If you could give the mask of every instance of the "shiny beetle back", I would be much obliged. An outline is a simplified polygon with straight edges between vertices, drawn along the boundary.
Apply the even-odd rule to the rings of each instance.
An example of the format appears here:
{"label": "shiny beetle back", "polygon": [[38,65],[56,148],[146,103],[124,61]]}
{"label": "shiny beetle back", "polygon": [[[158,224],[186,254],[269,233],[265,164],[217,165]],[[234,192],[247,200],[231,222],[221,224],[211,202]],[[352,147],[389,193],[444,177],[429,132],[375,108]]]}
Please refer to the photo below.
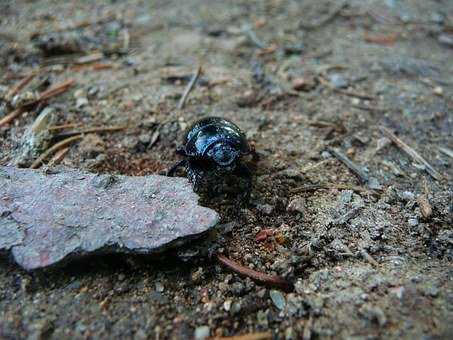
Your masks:
{"label": "shiny beetle back", "polygon": [[249,153],[250,149],[244,134],[242,132],[235,124],[223,118],[217,117],[208,117],[197,122],[192,126],[189,129],[184,137],[183,144],[184,142],[186,155],[194,157],[205,157],[210,147],[219,142],[229,144],[242,154],[246,154]]}

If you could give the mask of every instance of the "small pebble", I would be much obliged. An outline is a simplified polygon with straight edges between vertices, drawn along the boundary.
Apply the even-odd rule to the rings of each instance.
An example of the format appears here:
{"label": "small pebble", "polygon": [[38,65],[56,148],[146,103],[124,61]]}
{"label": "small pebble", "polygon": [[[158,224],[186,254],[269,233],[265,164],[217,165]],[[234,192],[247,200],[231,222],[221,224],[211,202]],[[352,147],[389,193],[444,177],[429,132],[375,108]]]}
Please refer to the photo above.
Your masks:
{"label": "small pebble", "polygon": [[145,133],[139,135],[139,142],[143,144],[149,144],[151,140],[151,134]]}
{"label": "small pebble", "polygon": [[256,206],[257,210],[261,212],[262,214],[266,215],[270,215],[274,211],[274,207],[272,205],[268,204],[257,204]]}
{"label": "small pebble", "polygon": [[266,289],[264,288],[262,289],[261,289],[257,292],[257,296],[260,298],[264,298],[266,291]]}
{"label": "small pebble", "polygon": [[403,286],[399,286],[399,287],[390,288],[390,293],[396,297],[396,298],[401,300],[403,297],[404,291],[405,293],[405,288]]}
{"label": "small pebble", "polygon": [[409,219],[408,220],[408,224],[410,227],[414,227],[418,225],[419,223],[418,219],[416,218],[411,218]]}
{"label": "small pebble", "polygon": [[438,24],[442,24],[443,23],[445,19],[443,14],[438,12],[433,12],[431,15],[431,21]]}
{"label": "small pebble", "polygon": [[234,302],[231,307],[231,314],[237,314],[241,311],[242,307],[241,303],[239,302]]}
{"label": "small pebble", "polygon": [[283,310],[285,307],[286,303],[285,298],[281,292],[276,290],[271,290],[270,293],[270,297],[275,306],[280,310]]}
{"label": "small pebble", "polygon": [[293,327],[288,327],[285,331],[285,340],[295,340],[296,338],[296,334]]}
{"label": "small pebble", "polygon": [[402,198],[407,201],[413,200],[415,197],[415,196],[412,192],[408,191],[405,191],[401,193],[401,198]]}
{"label": "small pebble", "polygon": [[292,85],[293,89],[297,91],[308,91],[312,89],[315,85],[314,81],[305,79],[306,78],[297,78],[293,80]]}
{"label": "small pebble", "polygon": [[208,338],[210,334],[210,328],[207,326],[200,326],[195,329],[194,337],[196,340],[200,340]]}
{"label": "small pebble", "polygon": [[333,86],[336,88],[346,88],[348,85],[348,81],[340,74],[334,73],[329,76],[329,80],[332,86]]}
{"label": "small pebble", "polygon": [[438,42],[442,44],[443,45],[450,47],[453,47],[453,34],[440,34],[438,38]]}
{"label": "small pebble", "polygon": [[438,96],[442,96],[443,94],[443,88],[441,86],[437,86],[433,89],[433,93]]}
{"label": "small pebble", "polygon": [[79,98],[84,98],[86,97],[85,90],[81,89],[77,89],[74,93],[74,98],[78,99]]}
{"label": "small pebble", "polygon": [[82,107],[88,104],[88,99],[84,97],[80,97],[82,98],[77,98],[76,103],[76,108],[80,109]]}
{"label": "small pebble", "polygon": [[291,198],[290,202],[287,207],[287,211],[291,212],[295,212],[304,213],[305,211],[305,199],[299,196],[297,196],[292,198]]}
{"label": "small pebble", "polygon": [[321,153],[321,157],[324,159],[328,159],[332,158],[332,156],[328,151],[324,151]]}
{"label": "small pebble", "polygon": [[164,287],[162,283],[160,282],[156,282],[155,286],[155,290],[158,292],[162,292],[164,291]]}
{"label": "small pebble", "polygon": [[97,93],[98,95],[99,89],[99,87],[95,86],[91,86],[88,90],[87,95],[90,97],[94,97]]}
{"label": "small pebble", "polygon": [[229,311],[230,311],[232,303],[232,300],[226,300],[223,305],[224,306],[224,310],[228,312]]}
{"label": "small pebble", "polygon": [[257,313],[257,324],[262,327],[265,328],[269,327],[268,326],[268,317],[267,313],[261,310],[260,309]]}

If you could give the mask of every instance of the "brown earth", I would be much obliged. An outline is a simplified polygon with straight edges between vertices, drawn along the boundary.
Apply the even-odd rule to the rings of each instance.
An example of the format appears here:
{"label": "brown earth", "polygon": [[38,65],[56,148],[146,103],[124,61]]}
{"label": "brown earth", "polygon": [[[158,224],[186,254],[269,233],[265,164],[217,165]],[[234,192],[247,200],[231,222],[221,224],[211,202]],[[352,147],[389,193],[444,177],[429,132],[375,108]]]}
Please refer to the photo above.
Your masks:
{"label": "brown earth", "polygon": [[[453,2],[447,0],[329,1],[191,1],[61,2],[44,1],[8,1],[0,3],[0,80],[2,96],[40,66],[42,71],[23,92],[40,91],[71,78],[77,82],[73,89],[48,101],[57,110],[57,124],[76,123],[88,127],[127,125],[127,130],[90,135],[72,145],[61,164],[92,171],[141,175],[163,172],[177,159],[174,151],[183,130],[193,121],[209,114],[229,118],[243,129],[261,157],[254,165],[255,183],[250,203],[237,210],[234,193],[203,197],[203,203],[221,212],[222,223],[235,223],[232,231],[197,242],[193,246],[157,257],[97,256],[43,272],[24,273],[5,256],[0,259],[0,338],[190,338],[196,335],[228,336],[270,331],[273,339],[324,338],[366,339],[370,338],[445,339],[453,337],[452,232],[452,80]],[[256,270],[282,276],[296,285],[292,293],[265,287],[232,273],[206,253],[214,245],[229,258]],[[0,159],[3,165],[12,162],[20,147],[20,138],[41,108],[35,107],[0,129]],[[380,127],[387,127],[425,159],[442,176],[436,179],[385,136]],[[176,108],[190,77],[200,64],[204,72],[183,109]],[[336,149],[362,168],[373,181],[362,182],[328,148]],[[13,109],[5,98],[0,106],[0,119]],[[265,241],[256,242],[256,235],[267,228]],[[88,55],[97,60],[87,64],[80,58]]]}

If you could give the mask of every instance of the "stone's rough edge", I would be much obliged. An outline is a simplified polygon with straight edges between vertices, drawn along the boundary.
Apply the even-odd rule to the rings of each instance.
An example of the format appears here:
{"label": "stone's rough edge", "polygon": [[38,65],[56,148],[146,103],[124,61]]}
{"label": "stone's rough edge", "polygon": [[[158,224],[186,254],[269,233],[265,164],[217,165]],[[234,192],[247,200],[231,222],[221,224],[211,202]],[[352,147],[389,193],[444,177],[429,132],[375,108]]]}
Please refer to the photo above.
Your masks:
{"label": "stone's rough edge", "polygon": [[[21,223],[11,218],[7,205],[1,201],[8,188],[2,192],[2,188],[6,187],[5,183],[9,181],[10,189],[15,185],[10,182],[15,181],[22,183],[33,178],[39,186],[43,182],[48,183],[44,178],[55,176],[70,180],[64,183],[70,185],[78,180],[83,181],[87,184],[99,179],[105,183],[95,189],[95,194],[100,190],[107,190],[116,183],[127,186],[139,183],[140,179],[147,179],[160,180],[168,180],[168,177],[154,175],[143,177],[132,177],[121,175],[99,175],[73,169],[59,169],[58,173],[45,174],[35,170],[19,169],[12,167],[0,167],[0,222],[16,224],[18,234],[23,236],[4,245],[0,251],[10,251],[17,263],[27,270],[31,270],[55,265],[70,259],[90,254],[121,253],[151,254],[158,253],[183,244],[200,236],[216,225],[220,219],[218,213],[211,209],[198,205],[199,197],[196,193],[192,191],[190,183],[184,178],[171,178],[174,182],[181,186],[183,190],[187,189],[187,200],[191,203],[188,207],[192,209],[198,209],[195,218],[201,219],[200,224],[192,225],[190,229],[192,233],[186,234],[180,233],[175,237],[155,245],[150,245],[150,248],[142,247],[132,248],[124,245],[127,241],[128,234],[123,235],[117,234],[114,240],[107,240],[98,247],[91,250],[84,249],[82,245],[69,250],[62,248],[61,256],[54,261],[42,264],[41,259],[37,260],[38,255],[37,248],[26,249],[26,236],[20,225]],[[138,200],[144,193],[138,189],[130,196]],[[164,190],[171,189],[169,184],[164,182]],[[176,201],[180,198],[181,192],[175,192]],[[34,249],[36,258],[30,258],[29,255]],[[31,244],[37,241],[32,239]]]}

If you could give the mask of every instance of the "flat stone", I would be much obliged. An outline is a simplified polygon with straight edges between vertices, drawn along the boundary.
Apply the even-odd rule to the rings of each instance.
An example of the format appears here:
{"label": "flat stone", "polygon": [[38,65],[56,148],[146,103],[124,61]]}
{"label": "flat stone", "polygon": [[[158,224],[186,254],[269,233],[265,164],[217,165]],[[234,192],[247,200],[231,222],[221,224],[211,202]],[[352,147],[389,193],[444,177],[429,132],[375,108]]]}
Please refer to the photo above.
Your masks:
{"label": "flat stone", "polygon": [[83,256],[95,252],[154,253],[183,243],[205,232],[217,224],[219,217],[215,211],[198,205],[198,198],[187,179],[153,175],[144,177],[138,177],[99,175],[76,170],[64,169],[56,173],[46,174],[41,171],[11,167],[0,167],[0,251],[10,251],[18,264],[27,270],[51,266],[65,259]]}

